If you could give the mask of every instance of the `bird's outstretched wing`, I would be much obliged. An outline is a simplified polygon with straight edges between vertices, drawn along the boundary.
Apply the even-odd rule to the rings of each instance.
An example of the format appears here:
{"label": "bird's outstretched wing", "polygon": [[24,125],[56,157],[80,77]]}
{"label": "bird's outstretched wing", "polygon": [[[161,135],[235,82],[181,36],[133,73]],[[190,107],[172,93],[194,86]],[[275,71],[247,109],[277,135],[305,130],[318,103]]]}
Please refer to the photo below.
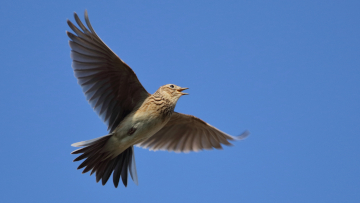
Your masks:
{"label": "bird's outstretched wing", "polygon": [[73,30],[76,35],[69,32],[67,34],[71,40],[69,42],[71,49],[72,66],[76,77],[87,99],[91,106],[108,126],[108,130],[113,131],[124,117],[129,114],[132,110],[143,102],[149,94],[141,84],[133,70],[116,55],[97,35],[91,25],[88,16],[87,11],[85,11],[85,19],[88,29],[83,24],[75,12],[74,15],[76,21],[81,30],[76,27],[71,21],[67,21],[69,27]]}
{"label": "bird's outstretched wing", "polygon": [[137,146],[150,149],[155,151],[158,150],[165,150],[179,152],[183,152],[198,151],[203,149],[207,149],[209,150],[213,148],[222,149],[221,144],[228,145],[232,144],[227,140],[238,140],[243,139],[249,135],[249,132],[247,131],[236,137],[227,134],[210,125],[202,120],[196,117],[189,115],[174,112],[169,122],[159,131],[148,139],[137,145]]}

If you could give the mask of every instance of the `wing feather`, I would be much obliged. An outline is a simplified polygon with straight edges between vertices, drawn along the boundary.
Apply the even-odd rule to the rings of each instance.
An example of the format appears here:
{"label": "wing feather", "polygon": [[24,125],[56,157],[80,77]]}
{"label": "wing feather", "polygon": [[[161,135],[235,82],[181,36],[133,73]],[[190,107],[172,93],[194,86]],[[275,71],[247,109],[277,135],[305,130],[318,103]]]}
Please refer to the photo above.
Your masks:
{"label": "wing feather", "polygon": [[144,148],[148,148],[155,151],[158,150],[165,150],[178,152],[182,152],[197,151],[205,149],[210,150],[214,148],[218,149],[222,149],[221,144],[227,145],[231,145],[230,140],[238,140],[243,139],[249,135],[249,131],[246,131],[239,136],[235,137],[227,134],[221,131],[198,118],[193,116],[174,112],[168,123],[159,131],[157,133],[141,143],[137,145]]}
{"label": "wing feather", "polygon": [[77,14],[74,13],[75,20],[80,29],[74,25],[71,21],[67,21],[68,25],[74,33],[66,32],[70,39],[69,43],[71,50],[72,67],[76,78],[91,106],[99,116],[107,125],[111,133],[118,125],[130,112],[139,107],[149,94],[141,84],[133,70],[116,55],[98,36],[92,27],[88,17],[87,11],[85,11],[85,17],[86,27],[81,21]]}

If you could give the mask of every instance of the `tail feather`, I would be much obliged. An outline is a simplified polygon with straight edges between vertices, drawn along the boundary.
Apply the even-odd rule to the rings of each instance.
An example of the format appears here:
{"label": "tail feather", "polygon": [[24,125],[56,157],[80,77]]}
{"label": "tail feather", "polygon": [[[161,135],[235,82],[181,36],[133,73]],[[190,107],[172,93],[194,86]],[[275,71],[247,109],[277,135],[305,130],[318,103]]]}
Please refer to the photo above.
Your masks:
{"label": "tail feather", "polygon": [[132,147],[132,150],[130,150],[131,154],[129,157],[131,157],[130,161],[129,165],[130,164],[129,170],[132,180],[136,183],[134,184],[138,185],[138,180],[136,168],[135,157],[134,151],[134,147],[132,145],[131,149]]}
{"label": "tail feather", "polygon": [[113,175],[113,182],[115,187],[116,187],[117,189],[120,178],[121,173],[123,164],[123,156],[128,152],[126,151],[124,152],[118,156],[119,160],[116,165],[115,168]]}
{"label": "tail feather", "polygon": [[112,159],[108,165],[108,167],[106,168],[102,177],[102,185],[105,185],[114,169],[115,166],[113,165],[116,164],[116,160],[118,159],[114,158],[116,159]]}
{"label": "tail feather", "polygon": [[105,171],[109,166],[109,162],[112,160],[107,159],[105,160],[102,162],[101,161],[101,165],[100,167],[96,172],[96,182],[99,182],[102,178]]}
{"label": "tail feather", "polygon": [[[94,168],[99,161],[100,160],[102,160],[104,156],[99,156],[96,158],[90,158],[85,161],[89,160],[86,164],[85,162],[84,164],[85,160],[82,164],[86,165],[86,166],[82,173],[86,173]],[[93,171],[92,173],[89,175],[92,175]],[[80,168],[81,165],[78,167]]]}
{"label": "tail feather", "polygon": [[84,153],[82,154],[73,160],[73,162],[79,161],[85,158],[89,157],[90,154],[88,153]]}
{"label": "tail feather", "polygon": [[104,186],[113,172],[113,178],[114,186],[117,187],[121,177],[123,183],[125,187],[127,186],[128,172],[129,171],[131,177],[136,184],[138,184],[138,181],[134,153],[134,148],[130,147],[120,154],[114,158],[110,156],[108,152],[102,150],[108,140],[113,134],[109,134],[102,137],[86,141],[84,141],[72,144],[72,146],[80,147],[83,146],[83,148],[75,150],[70,154],[82,154],[73,160],[78,161],[85,159],[79,166],[78,169],[85,168],[82,173],[85,173],[91,170],[90,176],[91,175],[96,172],[96,180],[98,183],[101,179]]}
{"label": "tail feather", "polygon": [[128,151],[126,155],[125,157],[124,155],[124,161],[123,166],[121,170],[121,173],[122,181],[126,188],[127,184],[128,173],[129,159],[129,155],[132,154]]}
{"label": "tail feather", "polygon": [[78,143],[74,143],[70,146],[76,147],[80,147],[94,145],[95,143],[99,143],[104,140],[106,140],[113,134],[109,134],[107,135],[93,139],[85,141],[77,142]]}

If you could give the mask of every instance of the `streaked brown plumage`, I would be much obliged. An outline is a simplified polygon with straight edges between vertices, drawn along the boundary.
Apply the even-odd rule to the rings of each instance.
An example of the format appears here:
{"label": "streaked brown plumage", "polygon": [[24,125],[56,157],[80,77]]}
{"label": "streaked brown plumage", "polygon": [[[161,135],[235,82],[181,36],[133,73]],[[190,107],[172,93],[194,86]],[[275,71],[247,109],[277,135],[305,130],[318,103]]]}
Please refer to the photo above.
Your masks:
{"label": "streaked brown plumage", "polygon": [[83,147],[72,152],[72,154],[82,154],[73,161],[85,160],[79,165],[78,169],[84,168],[83,174],[91,170],[91,174],[96,173],[96,182],[101,180],[104,186],[112,173],[115,187],[117,187],[121,176],[123,184],[127,187],[127,179],[128,171],[136,184],[138,184],[133,145],[154,150],[165,150],[179,152],[199,151],[203,149],[222,148],[221,144],[231,145],[227,140],[237,140],[245,138],[249,134],[247,131],[237,137],[230,136],[194,116],[174,112],[175,105],[180,97],[186,94],[182,92],[185,88],[170,84],[162,86],[152,95],[148,93],[139,81],[133,70],[126,64],[97,36],[88,19],[87,11],[85,11],[85,19],[88,29],[83,25],[76,13],[74,15],[76,21],[81,30],[68,20],[68,24],[75,33],[66,32],[70,39],[69,43],[71,50],[72,65],[76,77],[87,99],[92,107],[108,126],[109,134],[95,139],[71,144],[75,147]]}

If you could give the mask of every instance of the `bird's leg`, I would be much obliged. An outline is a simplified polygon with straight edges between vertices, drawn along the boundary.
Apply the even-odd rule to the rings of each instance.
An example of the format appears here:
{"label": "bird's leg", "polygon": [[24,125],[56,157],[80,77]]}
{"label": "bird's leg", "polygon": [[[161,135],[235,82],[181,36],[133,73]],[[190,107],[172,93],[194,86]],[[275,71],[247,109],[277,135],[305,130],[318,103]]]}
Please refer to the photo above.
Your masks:
{"label": "bird's leg", "polygon": [[131,136],[137,129],[133,127],[128,131],[127,135],[128,133],[128,136]]}

